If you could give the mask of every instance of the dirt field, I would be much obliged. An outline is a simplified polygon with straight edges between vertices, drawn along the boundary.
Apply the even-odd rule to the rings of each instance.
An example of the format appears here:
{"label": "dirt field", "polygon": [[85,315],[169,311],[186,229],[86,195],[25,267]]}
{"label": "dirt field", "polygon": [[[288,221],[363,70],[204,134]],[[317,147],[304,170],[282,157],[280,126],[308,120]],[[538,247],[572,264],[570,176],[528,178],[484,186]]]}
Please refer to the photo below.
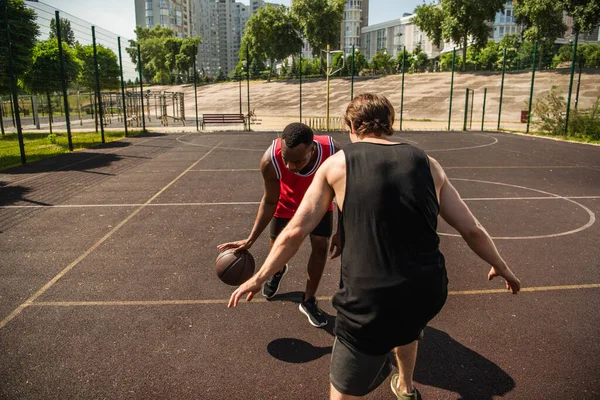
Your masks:
{"label": "dirt field", "polygon": [[[451,73],[446,73],[405,74],[404,119],[442,121],[447,121],[450,91]],[[483,100],[483,89],[487,87],[486,112],[486,122],[497,122],[501,80],[501,73],[455,73],[452,116],[452,120],[462,121],[464,113],[465,91],[467,87],[475,90],[473,113],[473,121],[481,121]],[[250,99],[251,107],[259,118],[280,117],[297,117],[299,113],[299,80],[269,82],[257,81],[250,82]],[[239,113],[240,89],[235,81],[198,87],[198,113]],[[532,72],[506,73],[502,109],[502,124],[519,124],[520,113],[529,97]],[[401,74],[376,78],[355,77],[354,94],[368,91],[383,94],[389,98],[399,113],[401,97]],[[302,91],[302,112],[304,117],[326,115],[326,83],[324,79],[303,80]],[[566,95],[569,85],[569,70],[536,71],[534,99],[556,86]],[[341,116],[350,98],[350,78],[331,80],[330,99],[330,115]],[[590,107],[600,93],[600,70],[585,70],[581,77],[580,102],[579,107]],[[171,87],[151,86],[152,90],[164,90],[183,91],[186,95],[186,112],[188,120],[194,116],[193,85],[182,85]],[[242,82],[241,93],[243,111],[247,113],[247,99],[246,82]],[[577,74],[574,79],[572,104],[574,104],[577,81]]]}

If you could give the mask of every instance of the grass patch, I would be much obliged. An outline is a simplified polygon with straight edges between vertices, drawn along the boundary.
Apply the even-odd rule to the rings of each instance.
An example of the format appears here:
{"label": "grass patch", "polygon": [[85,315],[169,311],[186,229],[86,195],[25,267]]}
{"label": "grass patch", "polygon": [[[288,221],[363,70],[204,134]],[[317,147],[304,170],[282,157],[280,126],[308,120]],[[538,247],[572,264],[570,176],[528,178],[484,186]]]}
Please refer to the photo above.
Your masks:
{"label": "grass patch", "polygon": [[520,133],[526,135],[545,137],[553,138],[563,140],[569,142],[587,143],[596,144],[600,144],[600,140],[592,139],[588,137],[567,136],[563,135],[557,135],[536,131],[531,131],[528,133],[523,132],[525,131],[506,129],[501,129],[500,132],[507,132]]}
{"label": "grass patch", "polygon": [[[28,164],[33,162],[52,157],[69,152],[68,141],[67,133],[53,133],[51,136],[46,133],[35,133],[23,133],[26,160]],[[0,137],[0,170],[10,168],[21,164],[21,160],[18,136],[15,132]],[[101,134],[94,131],[92,132],[72,132],[72,141],[74,150],[94,147],[102,143]],[[105,131],[105,141],[107,142],[119,140],[124,138],[124,131]],[[142,131],[128,131],[129,136],[139,135]]]}

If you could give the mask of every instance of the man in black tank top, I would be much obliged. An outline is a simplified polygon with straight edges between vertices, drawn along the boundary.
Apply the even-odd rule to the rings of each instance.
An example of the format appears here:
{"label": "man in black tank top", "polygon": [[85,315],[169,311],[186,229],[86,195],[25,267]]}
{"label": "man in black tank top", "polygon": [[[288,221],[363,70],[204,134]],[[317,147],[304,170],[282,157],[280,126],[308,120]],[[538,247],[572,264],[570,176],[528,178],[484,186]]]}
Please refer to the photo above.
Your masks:
{"label": "man in black tank top", "polygon": [[520,289],[520,282],[500,256],[491,238],[470,211],[437,162],[418,148],[388,140],[393,133],[394,109],[384,96],[364,94],[355,98],[346,109],[345,121],[352,143],[330,158],[321,166],[294,217],[277,239],[268,257],[258,273],[232,293],[228,307],[234,307],[245,294],[248,301],[259,291],[266,280],[280,269],[296,252],[304,239],[321,220],[334,196],[341,211],[340,226],[342,238],[342,252],[340,288],[332,300],[337,314],[330,373],[331,399],[347,399],[365,396],[380,385],[391,372],[390,351],[395,355],[399,371],[391,380],[392,390],[399,399],[419,399],[420,395],[413,385],[412,378],[416,360],[417,341],[424,327],[443,308],[447,295],[447,281],[444,257],[440,251],[437,230],[438,215],[458,231],[476,254],[492,266],[488,274],[488,280],[498,276],[505,279],[507,289],[516,294]]}

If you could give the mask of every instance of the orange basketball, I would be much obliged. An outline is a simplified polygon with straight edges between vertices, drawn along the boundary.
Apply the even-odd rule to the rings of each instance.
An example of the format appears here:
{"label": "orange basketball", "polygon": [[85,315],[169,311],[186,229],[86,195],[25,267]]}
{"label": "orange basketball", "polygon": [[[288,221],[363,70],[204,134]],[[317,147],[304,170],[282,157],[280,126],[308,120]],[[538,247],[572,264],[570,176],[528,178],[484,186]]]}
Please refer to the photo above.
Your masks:
{"label": "orange basketball", "polygon": [[239,251],[236,254],[230,249],[220,253],[216,260],[216,268],[217,276],[225,283],[229,285],[236,286],[240,285],[249,279],[254,274],[255,268],[255,262],[253,256],[247,250]]}

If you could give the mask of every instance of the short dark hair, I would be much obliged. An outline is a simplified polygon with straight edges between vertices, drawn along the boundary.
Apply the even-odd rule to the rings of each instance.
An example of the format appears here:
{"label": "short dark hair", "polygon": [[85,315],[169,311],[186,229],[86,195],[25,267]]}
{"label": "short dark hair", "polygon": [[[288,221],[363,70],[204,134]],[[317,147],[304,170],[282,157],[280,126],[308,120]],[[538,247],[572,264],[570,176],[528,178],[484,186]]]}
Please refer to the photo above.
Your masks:
{"label": "short dark hair", "polygon": [[357,96],[351,101],[347,108],[344,120],[345,125],[350,129],[354,128],[355,132],[360,136],[367,134],[373,134],[378,137],[385,135],[391,136],[393,133],[393,126],[395,115],[394,108],[386,97],[370,93],[365,93]]}
{"label": "short dark hair", "polygon": [[291,123],[285,127],[281,136],[282,140],[284,140],[287,147],[293,148],[301,144],[310,145],[313,141],[314,135],[312,129],[308,126],[302,123]]}

